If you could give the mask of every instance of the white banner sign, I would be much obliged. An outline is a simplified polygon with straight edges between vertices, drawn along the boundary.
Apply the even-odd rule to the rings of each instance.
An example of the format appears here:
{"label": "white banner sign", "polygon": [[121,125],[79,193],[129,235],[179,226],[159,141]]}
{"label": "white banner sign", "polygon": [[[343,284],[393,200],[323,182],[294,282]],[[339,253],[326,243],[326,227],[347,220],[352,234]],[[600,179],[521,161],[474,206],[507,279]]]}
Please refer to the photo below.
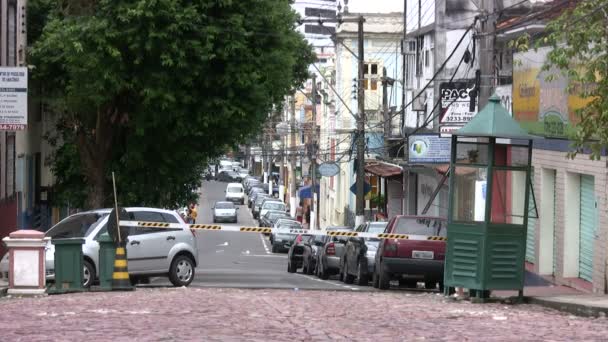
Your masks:
{"label": "white banner sign", "polygon": [[26,67],[2,67],[0,70],[0,130],[16,131],[17,130],[25,130],[27,123],[27,103],[28,99],[27,95],[28,75],[28,71]]}

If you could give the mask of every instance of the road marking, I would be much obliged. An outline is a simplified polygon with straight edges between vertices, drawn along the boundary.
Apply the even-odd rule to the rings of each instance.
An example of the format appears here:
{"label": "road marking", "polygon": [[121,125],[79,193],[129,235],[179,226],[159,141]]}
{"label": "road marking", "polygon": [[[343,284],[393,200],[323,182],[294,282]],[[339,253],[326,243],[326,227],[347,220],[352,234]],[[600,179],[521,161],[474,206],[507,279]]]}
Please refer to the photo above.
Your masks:
{"label": "road marking", "polygon": [[216,250],[216,253],[223,253],[224,252],[223,248],[222,250]]}
{"label": "road marking", "polygon": [[229,246],[229,242],[225,241],[227,242],[225,242],[221,244],[215,246],[219,246],[217,247],[221,246]]}
{"label": "road marking", "polygon": [[266,240],[263,234],[260,234],[260,237],[262,241],[263,246],[267,254],[272,254],[269,249],[269,248],[266,243]]}
{"label": "road marking", "polygon": [[286,255],[278,254],[267,254],[257,255],[251,254],[246,256],[253,257],[277,257],[282,258],[286,257]]}

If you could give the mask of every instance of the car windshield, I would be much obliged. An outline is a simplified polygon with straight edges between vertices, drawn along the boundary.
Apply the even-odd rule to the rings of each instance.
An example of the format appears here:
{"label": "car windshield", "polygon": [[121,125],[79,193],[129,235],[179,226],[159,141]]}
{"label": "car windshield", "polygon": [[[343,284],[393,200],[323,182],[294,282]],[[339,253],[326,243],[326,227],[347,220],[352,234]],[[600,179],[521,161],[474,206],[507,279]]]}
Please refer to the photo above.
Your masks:
{"label": "car windshield", "polygon": [[242,192],[242,188],[238,187],[228,187],[227,190],[228,193],[240,193]]}
{"label": "car windshield", "polygon": [[233,203],[229,202],[217,202],[215,206],[216,209],[234,209],[235,207]]}
{"label": "car windshield", "polygon": [[88,213],[84,214],[76,214],[62,221],[49,230],[44,236],[49,237],[52,239],[63,238],[80,238],[87,237],[103,220],[108,214],[94,213]]}
{"label": "car windshield", "polygon": [[302,243],[310,243],[312,241],[313,237],[313,235],[302,235]]}
{"label": "car windshield", "polygon": [[446,237],[447,233],[446,231],[447,225],[445,221],[439,219],[429,218],[415,218],[401,217],[396,223],[393,233],[400,234],[418,235],[435,236],[441,236]]}
{"label": "car windshield", "polygon": [[301,229],[302,225],[297,221],[287,220],[281,220],[277,222],[277,228],[282,230],[297,229]]}
{"label": "car windshield", "polygon": [[383,233],[387,225],[387,222],[383,222],[381,223],[371,223],[368,230],[369,233]]}
{"label": "car windshield", "polygon": [[284,217],[288,216],[287,213],[281,212],[270,212],[268,215],[270,219],[275,219],[279,217]]}
{"label": "car windshield", "polygon": [[268,202],[264,204],[263,209],[276,210],[285,210],[285,204],[278,202]]}

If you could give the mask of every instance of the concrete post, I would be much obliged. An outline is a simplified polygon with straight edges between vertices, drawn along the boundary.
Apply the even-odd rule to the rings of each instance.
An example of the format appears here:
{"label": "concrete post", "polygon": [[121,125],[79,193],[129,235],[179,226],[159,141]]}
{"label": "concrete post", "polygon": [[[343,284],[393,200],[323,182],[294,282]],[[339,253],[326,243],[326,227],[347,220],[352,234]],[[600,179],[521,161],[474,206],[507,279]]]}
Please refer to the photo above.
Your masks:
{"label": "concrete post", "polygon": [[45,247],[50,238],[44,238],[44,233],[34,230],[19,230],[9,234],[9,237],[5,237],[3,241],[9,249],[9,285],[8,294],[23,295],[39,295],[45,293],[46,278],[45,265]]}

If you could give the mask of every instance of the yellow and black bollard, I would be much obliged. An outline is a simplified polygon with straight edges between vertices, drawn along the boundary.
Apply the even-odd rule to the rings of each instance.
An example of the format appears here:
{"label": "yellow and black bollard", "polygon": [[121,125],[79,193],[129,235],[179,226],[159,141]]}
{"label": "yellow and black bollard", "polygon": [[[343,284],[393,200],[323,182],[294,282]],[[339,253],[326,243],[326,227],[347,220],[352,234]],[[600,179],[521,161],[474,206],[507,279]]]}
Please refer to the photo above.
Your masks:
{"label": "yellow and black bollard", "polygon": [[128,265],[126,255],[126,249],[123,245],[116,248],[116,253],[114,263],[114,269],[112,277],[112,287],[111,285],[113,291],[118,291],[133,290],[134,288],[131,284],[128,271]]}

